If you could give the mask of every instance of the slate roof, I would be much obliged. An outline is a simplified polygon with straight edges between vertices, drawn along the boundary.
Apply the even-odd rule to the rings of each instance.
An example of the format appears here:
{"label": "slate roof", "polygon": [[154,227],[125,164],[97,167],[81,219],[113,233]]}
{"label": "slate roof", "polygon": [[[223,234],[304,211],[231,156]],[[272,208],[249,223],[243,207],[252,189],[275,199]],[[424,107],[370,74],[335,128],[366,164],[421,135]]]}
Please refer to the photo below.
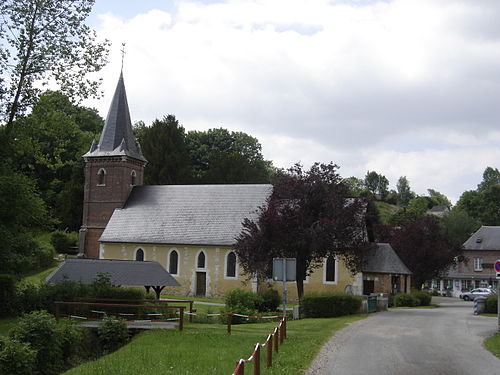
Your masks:
{"label": "slate roof", "polygon": [[136,140],[133,134],[126,92],[122,72],[118,82],[98,145],[93,142],[90,149],[83,157],[120,156],[128,156],[142,161],[146,161],[143,155],[139,144]]}
{"label": "slate roof", "polygon": [[463,244],[464,250],[500,250],[500,226],[483,226],[479,229]]}
{"label": "slate roof", "polygon": [[69,281],[80,282],[84,284],[90,284],[95,280],[99,273],[105,273],[109,274],[111,284],[115,285],[138,286],[179,286],[179,284],[158,262],[146,261],[114,260],[86,259],[68,259],[48,276],[45,280],[50,283],[59,283],[65,281]]}
{"label": "slate roof", "polygon": [[240,184],[238,185],[182,185],[134,186],[128,199],[123,208],[115,210],[100,239],[101,242],[113,242],[194,245],[215,245],[230,246],[235,243],[235,239],[241,231],[244,218],[255,219],[257,215],[257,209],[265,204],[272,191],[272,185],[264,184]]}
{"label": "slate roof", "polygon": [[379,273],[402,274],[412,275],[412,273],[402,261],[393,249],[388,243],[370,243],[370,250],[365,255],[362,267],[362,272],[369,273]]}

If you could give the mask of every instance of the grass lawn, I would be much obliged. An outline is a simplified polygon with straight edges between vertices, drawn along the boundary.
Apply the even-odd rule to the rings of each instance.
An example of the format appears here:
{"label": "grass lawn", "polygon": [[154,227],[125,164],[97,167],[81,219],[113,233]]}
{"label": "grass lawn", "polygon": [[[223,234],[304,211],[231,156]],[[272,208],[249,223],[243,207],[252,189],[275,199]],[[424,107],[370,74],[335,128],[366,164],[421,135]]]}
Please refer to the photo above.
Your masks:
{"label": "grass lawn", "polygon": [[[117,375],[131,375],[146,374],[151,375],[224,374],[231,374],[239,358],[249,358],[257,341],[263,343],[268,334],[273,330],[277,323],[233,325],[232,335],[227,335],[225,325],[215,324],[188,324],[183,332],[175,331],[146,331],[138,335],[126,346],[111,354],[68,371],[64,375],[92,375],[96,374]],[[262,374],[302,374],[309,366],[321,347],[334,332],[357,320],[365,317],[359,315],[329,319],[307,319],[288,322],[287,338],[281,347],[279,353],[273,356],[273,367],[269,369],[262,365]],[[246,364],[245,373],[252,373],[253,369],[251,364]],[[265,353],[261,358],[261,362],[265,365]]]}
{"label": "grass lawn", "polygon": [[55,266],[44,270],[24,277],[24,280],[33,284],[39,284],[46,280],[45,279],[53,270],[57,268],[57,266]]}
{"label": "grass lawn", "polygon": [[500,358],[500,333],[497,333],[487,338],[484,342],[485,346],[491,353]]}

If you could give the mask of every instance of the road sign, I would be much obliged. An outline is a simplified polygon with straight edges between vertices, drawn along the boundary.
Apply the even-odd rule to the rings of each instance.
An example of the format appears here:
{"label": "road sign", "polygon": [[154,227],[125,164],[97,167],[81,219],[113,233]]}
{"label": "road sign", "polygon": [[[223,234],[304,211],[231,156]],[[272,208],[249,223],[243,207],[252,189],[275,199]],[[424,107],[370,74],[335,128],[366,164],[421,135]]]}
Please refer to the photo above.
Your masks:
{"label": "road sign", "polygon": [[285,275],[286,281],[296,281],[296,258],[273,258],[273,281],[283,281]]}
{"label": "road sign", "polygon": [[496,260],[495,265],[496,277],[498,279],[500,279],[500,260]]}

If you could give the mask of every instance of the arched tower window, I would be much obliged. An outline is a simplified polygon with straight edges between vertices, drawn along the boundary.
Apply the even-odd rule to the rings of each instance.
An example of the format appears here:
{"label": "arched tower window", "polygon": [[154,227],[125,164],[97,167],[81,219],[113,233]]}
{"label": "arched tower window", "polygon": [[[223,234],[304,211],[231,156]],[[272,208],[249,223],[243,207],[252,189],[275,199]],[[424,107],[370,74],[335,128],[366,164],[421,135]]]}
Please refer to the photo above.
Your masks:
{"label": "arched tower window", "polygon": [[135,170],[132,170],[131,173],[131,186],[135,186],[136,184],[136,179],[137,175]]}
{"label": "arched tower window", "polygon": [[168,268],[169,273],[172,274],[177,275],[178,273],[178,265],[179,255],[177,251],[176,250],[172,250],[169,255],[169,259]]}
{"label": "arched tower window", "polygon": [[197,261],[197,268],[205,268],[206,262],[205,255],[204,251],[201,251],[198,256]]}
{"label": "arched tower window", "polygon": [[106,173],[107,173],[105,169],[104,168],[100,168],[97,174],[98,178],[97,186],[105,186],[106,184]]}
{"label": "arched tower window", "polygon": [[335,282],[336,280],[336,276],[335,257],[333,256],[329,256],[326,258],[325,265],[325,281],[328,282]]}
{"label": "arched tower window", "polygon": [[144,250],[139,248],[136,252],[135,256],[135,260],[138,261],[144,261]]}
{"label": "arched tower window", "polygon": [[237,260],[235,252],[232,251],[227,254],[226,265],[226,277],[232,277],[230,278],[236,277],[236,260]]}

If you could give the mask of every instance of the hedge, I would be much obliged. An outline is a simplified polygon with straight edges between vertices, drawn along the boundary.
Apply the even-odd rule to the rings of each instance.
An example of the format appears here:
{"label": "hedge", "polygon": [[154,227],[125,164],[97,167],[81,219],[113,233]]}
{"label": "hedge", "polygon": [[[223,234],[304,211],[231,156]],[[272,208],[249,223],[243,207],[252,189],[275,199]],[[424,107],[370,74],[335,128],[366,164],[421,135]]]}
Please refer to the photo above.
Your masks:
{"label": "hedge", "polygon": [[498,296],[496,295],[491,295],[487,298],[486,303],[486,307],[485,311],[486,313],[490,313],[497,314],[498,312]]}
{"label": "hedge", "polygon": [[301,311],[304,317],[309,318],[323,318],[343,316],[357,313],[361,307],[362,299],[361,297],[343,293],[323,293],[319,294],[308,294],[303,297],[300,303]]}

